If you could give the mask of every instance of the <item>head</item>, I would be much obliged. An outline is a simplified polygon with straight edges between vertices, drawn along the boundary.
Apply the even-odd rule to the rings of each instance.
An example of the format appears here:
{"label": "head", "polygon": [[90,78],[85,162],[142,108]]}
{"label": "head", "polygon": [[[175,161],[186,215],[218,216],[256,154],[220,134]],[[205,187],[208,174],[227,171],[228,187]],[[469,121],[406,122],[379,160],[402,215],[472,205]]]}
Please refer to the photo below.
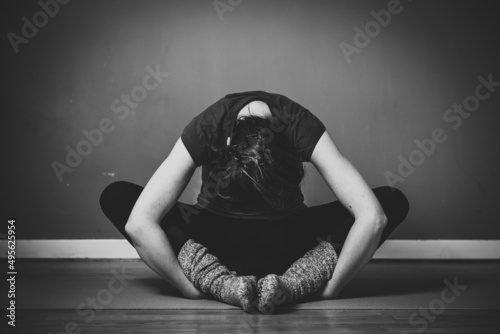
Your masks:
{"label": "head", "polygon": [[300,188],[300,184],[304,174],[304,169],[298,153],[296,149],[282,131],[272,131],[272,119],[251,116],[244,116],[239,119],[229,145],[219,150],[219,157],[216,170],[220,176],[218,190],[218,195],[224,198],[257,205],[266,202],[275,207],[281,207],[289,194]]}

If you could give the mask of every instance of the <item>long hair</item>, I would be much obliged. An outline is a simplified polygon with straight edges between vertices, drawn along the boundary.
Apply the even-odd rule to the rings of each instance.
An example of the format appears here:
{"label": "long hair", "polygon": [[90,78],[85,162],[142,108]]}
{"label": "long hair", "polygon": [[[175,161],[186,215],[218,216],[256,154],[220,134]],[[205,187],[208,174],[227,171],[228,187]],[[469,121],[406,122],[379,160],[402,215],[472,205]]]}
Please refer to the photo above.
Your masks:
{"label": "long hair", "polygon": [[286,201],[288,195],[298,190],[304,175],[304,169],[297,150],[286,136],[283,131],[273,131],[271,125],[273,120],[254,116],[247,116],[239,118],[229,145],[218,149],[218,160],[214,171],[218,178],[217,195],[223,198],[252,204],[259,205],[265,202],[273,207],[282,207]]}

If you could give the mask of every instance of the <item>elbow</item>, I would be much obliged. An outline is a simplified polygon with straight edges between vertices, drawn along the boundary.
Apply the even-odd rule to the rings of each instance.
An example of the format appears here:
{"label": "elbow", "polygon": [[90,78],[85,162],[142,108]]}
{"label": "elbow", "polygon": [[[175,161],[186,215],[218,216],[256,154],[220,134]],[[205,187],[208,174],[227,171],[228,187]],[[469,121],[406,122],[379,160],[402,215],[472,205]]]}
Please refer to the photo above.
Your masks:
{"label": "elbow", "polygon": [[160,225],[155,221],[142,216],[140,217],[129,218],[124,228],[126,233],[135,244],[139,244],[149,235],[151,231],[156,232],[156,227]]}
{"label": "elbow", "polygon": [[359,224],[364,226],[363,229],[371,235],[376,236],[381,234],[388,224],[388,220],[385,214],[383,213],[372,213],[363,215],[356,219],[356,221],[359,221]]}
{"label": "elbow", "polygon": [[388,223],[388,219],[384,212],[380,212],[380,213],[375,214],[373,220],[378,229],[382,230],[386,227]]}
{"label": "elbow", "polygon": [[384,230],[388,223],[388,221],[387,217],[384,212],[372,212],[374,213],[366,214],[362,220],[372,229],[373,233],[379,233],[383,230]]}
{"label": "elbow", "polygon": [[129,220],[126,224],[124,228],[128,236],[132,239],[136,239],[137,236],[140,232],[142,228],[135,222],[131,220]]}

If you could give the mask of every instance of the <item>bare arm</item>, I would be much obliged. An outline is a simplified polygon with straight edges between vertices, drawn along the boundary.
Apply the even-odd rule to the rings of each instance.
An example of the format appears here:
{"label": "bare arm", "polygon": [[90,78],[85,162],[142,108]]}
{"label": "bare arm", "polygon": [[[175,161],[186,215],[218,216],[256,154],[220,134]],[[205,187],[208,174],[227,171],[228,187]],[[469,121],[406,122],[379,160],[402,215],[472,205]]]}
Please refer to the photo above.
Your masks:
{"label": "bare arm", "polygon": [[176,256],[164,232],[160,226],[160,222],[163,217],[173,206],[187,185],[196,167],[192,159],[181,140],[179,138],[170,154],[153,175],[139,197],[132,211],[125,228],[142,260],[153,270],[179,290],[188,298],[204,298],[203,294],[193,286],[183,273]]}
{"label": "bare arm", "polygon": [[335,298],[341,290],[366,263],[371,259],[377,248],[383,229],[388,221],[375,195],[356,169],[339,151],[329,134],[325,131],[315,148],[311,157],[311,161],[343,205],[354,215],[355,221],[349,232],[344,244],[332,277],[326,286],[319,292],[319,296],[326,299]]}

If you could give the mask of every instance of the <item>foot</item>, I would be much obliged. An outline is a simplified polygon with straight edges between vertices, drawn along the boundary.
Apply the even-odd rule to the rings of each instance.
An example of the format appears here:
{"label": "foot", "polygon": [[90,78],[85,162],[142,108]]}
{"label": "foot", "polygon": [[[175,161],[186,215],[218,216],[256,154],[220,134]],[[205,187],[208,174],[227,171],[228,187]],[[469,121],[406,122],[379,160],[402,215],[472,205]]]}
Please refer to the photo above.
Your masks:
{"label": "foot", "polygon": [[226,303],[236,306],[241,307],[245,312],[250,313],[257,311],[257,280],[255,276],[226,276],[223,281],[223,285],[220,296],[220,300]]}
{"label": "foot", "polygon": [[284,304],[286,302],[290,302],[292,299],[291,294],[284,281],[283,278],[278,276],[274,274],[270,274],[258,281],[258,308],[261,313],[265,314],[269,314],[273,312],[276,305]]}

